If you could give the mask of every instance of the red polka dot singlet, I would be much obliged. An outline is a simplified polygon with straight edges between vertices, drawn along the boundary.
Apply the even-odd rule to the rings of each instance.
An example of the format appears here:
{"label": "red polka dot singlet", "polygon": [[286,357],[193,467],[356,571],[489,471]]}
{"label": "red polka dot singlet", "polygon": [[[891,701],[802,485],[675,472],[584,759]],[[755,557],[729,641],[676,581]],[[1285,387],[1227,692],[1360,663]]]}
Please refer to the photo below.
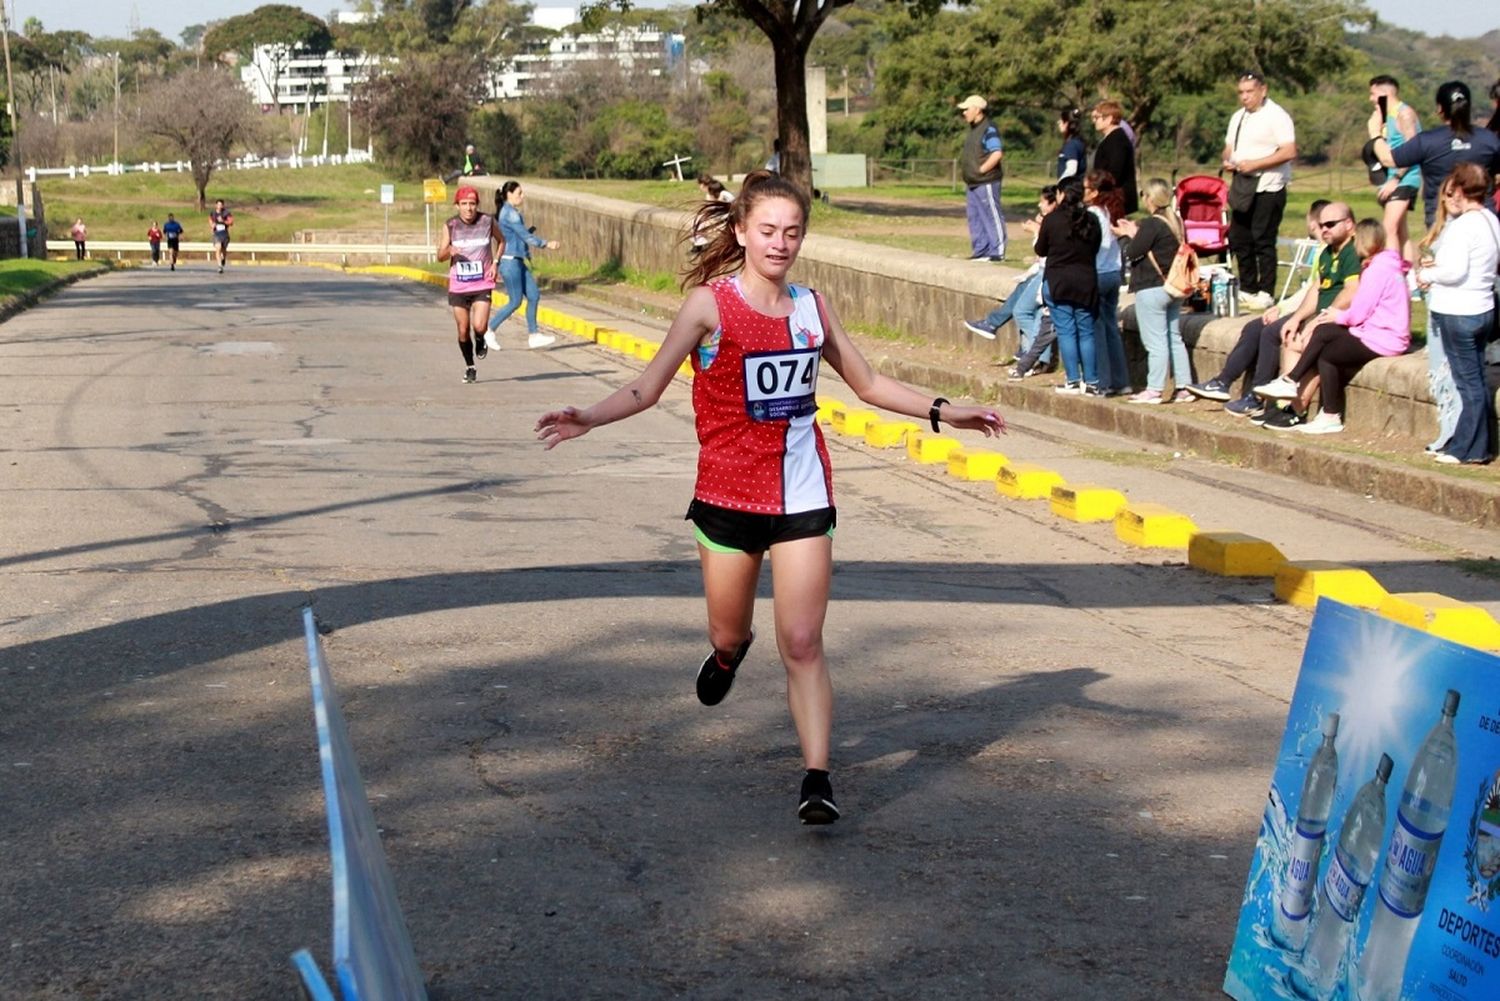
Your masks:
{"label": "red polka dot singlet", "polygon": [[709,284],[719,313],[719,328],[699,345],[691,357],[695,374],[692,396],[700,448],[695,498],[712,505],[750,513],[772,515],[793,514],[833,506],[831,467],[823,438],[815,417],[816,378],[826,336],[816,293],[804,286],[790,285],[794,309],[789,317],[772,317],[755,310],[744,298],[737,277],[722,277]]}

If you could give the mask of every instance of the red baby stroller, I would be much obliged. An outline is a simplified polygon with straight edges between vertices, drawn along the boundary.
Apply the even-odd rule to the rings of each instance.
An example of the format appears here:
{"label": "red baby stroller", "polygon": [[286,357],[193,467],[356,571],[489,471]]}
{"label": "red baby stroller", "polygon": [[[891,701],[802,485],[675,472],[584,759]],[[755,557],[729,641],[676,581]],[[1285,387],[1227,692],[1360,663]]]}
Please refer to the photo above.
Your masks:
{"label": "red baby stroller", "polygon": [[1178,211],[1183,221],[1187,241],[1197,252],[1201,259],[1217,257],[1220,261],[1227,260],[1229,223],[1228,186],[1221,178],[1207,175],[1193,175],[1184,178],[1176,184],[1175,194]]}

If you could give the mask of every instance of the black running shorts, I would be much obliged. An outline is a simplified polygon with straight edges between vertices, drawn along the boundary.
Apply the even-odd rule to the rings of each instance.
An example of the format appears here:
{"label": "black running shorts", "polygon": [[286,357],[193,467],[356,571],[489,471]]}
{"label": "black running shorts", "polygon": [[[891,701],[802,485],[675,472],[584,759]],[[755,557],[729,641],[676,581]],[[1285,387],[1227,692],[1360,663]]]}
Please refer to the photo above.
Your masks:
{"label": "black running shorts", "polygon": [[447,295],[449,305],[458,308],[470,308],[477,302],[489,302],[491,298],[491,290],[481,290],[483,291],[461,293],[449,291]]}
{"label": "black running shorts", "polygon": [[684,519],[694,523],[699,542],[712,551],[762,554],[778,543],[833,534],[836,523],[836,509],[829,507],[788,515],[765,515],[742,512],[716,506],[694,499]]}

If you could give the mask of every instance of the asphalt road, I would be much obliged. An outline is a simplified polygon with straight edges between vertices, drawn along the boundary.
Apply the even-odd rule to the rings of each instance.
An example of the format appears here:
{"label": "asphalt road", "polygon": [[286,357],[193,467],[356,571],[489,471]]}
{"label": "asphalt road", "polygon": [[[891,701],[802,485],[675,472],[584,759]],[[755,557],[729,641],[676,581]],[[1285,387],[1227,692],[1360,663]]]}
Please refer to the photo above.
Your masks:
{"label": "asphalt road", "polygon": [[[436,289],[305,269],[195,267],[114,274],[82,283],[0,326],[0,859],[0,998],[282,998],[293,990],[287,955],[305,945],[327,962],[331,903],[325,822],[298,609],[310,600],[329,631],[324,640],[420,960],[435,998],[1155,999],[1216,997],[1310,614],[1272,602],[1268,582],[1223,580],[1183,567],[1181,554],[1127,550],[1106,526],[1083,526],[831,435],[840,521],[827,640],[838,698],[833,779],[845,820],[806,830],[794,818],[800,765],[772,643],[758,644],[722,707],[698,706],[691,683],[707,645],[693,542],[682,517],[691,491],[694,442],[686,383],[675,384],[657,410],[544,454],[529,428],[552,405],[592,402],[639,368],[576,339],[529,352],[516,322],[469,387]],[[1294,558],[1343,559],[1371,569],[1390,591],[1435,590],[1500,610],[1500,583],[1454,558],[1500,555],[1497,535],[1015,413],[1006,451],[1188,511],[1201,525],[1264,534]]]}

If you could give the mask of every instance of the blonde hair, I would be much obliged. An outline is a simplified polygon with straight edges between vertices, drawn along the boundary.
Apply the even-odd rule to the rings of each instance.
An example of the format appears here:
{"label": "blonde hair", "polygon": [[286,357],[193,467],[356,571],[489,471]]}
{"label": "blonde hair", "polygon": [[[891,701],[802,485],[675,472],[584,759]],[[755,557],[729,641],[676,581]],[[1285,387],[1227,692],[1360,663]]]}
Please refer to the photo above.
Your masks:
{"label": "blonde hair", "polygon": [[1141,199],[1151,215],[1160,216],[1180,242],[1183,238],[1183,226],[1175,204],[1175,189],[1163,178],[1149,178],[1142,187]]}
{"label": "blonde hair", "polygon": [[1439,238],[1448,220],[1446,197],[1451,180],[1451,176],[1440,182],[1437,192],[1437,208],[1433,223],[1424,236],[1417,245],[1424,250],[1430,249]]}
{"label": "blonde hair", "polygon": [[1356,251],[1361,260],[1368,260],[1386,248],[1386,236],[1384,226],[1381,221],[1371,218],[1359,220],[1355,227],[1354,242]]}

